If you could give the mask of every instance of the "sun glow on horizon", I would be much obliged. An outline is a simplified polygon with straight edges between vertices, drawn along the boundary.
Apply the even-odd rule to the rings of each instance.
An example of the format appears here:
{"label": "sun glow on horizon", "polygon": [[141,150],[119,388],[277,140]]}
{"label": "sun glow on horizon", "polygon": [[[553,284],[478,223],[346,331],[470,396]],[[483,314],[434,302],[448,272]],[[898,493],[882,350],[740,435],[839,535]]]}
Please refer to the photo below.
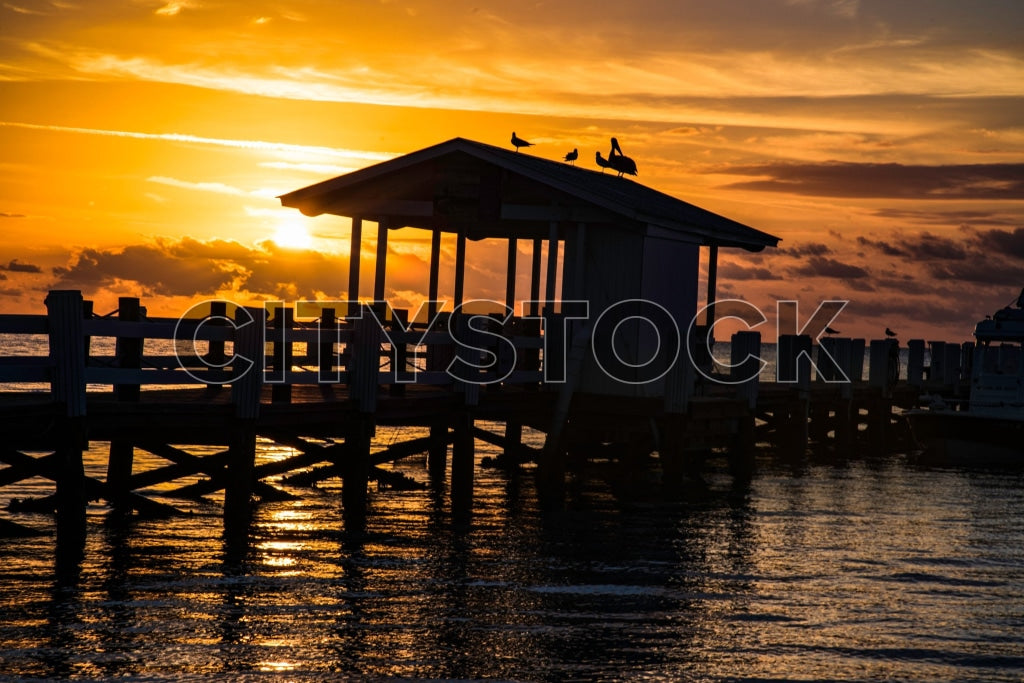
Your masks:
{"label": "sun glow on horizon", "polygon": [[282,247],[294,249],[308,249],[312,247],[314,239],[308,228],[308,221],[300,215],[283,216],[271,238],[274,243]]}

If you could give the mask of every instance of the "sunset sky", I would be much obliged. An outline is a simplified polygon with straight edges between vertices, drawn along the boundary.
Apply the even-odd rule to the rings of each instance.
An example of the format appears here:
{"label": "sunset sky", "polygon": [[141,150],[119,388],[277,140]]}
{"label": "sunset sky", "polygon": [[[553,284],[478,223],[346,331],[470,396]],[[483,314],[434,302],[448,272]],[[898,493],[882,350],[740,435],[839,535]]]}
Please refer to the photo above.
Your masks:
{"label": "sunset sky", "polygon": [[[799,299],[808,316],[823,298],[852,301],[832,326],[845,333],[877,338],[887,324],[906,338],[966,340],[976,320],[1015,299],[1024,280],[1024,1],[946,0],[637,0],[631,3],[378,0],[0,0],[0,312],[42,312],[47,289],[82,289],[101,313],[116,307],[116,296],[142,296],[153,314],[177,315],[198,299],[337,298],[346,294],[349,223],[339,216],[305,217],[274,199],[285,192],[458,136],[506,147],[512,130],[537,144],[528,153],[556,160],[575,147],[587,168],[614,134],[639,165],[639,182],[783,238],[780,248],[759,254],[722,250],[719,295],[743,297],[771,311],[779,299]],[[404,229],[390,240],[389,299],[413,304],[427,287],[426,234]],[[467,295],[504,299],[504,245],[471,244]],[[374,230],[367,228],[365,254],[372,254]]]}

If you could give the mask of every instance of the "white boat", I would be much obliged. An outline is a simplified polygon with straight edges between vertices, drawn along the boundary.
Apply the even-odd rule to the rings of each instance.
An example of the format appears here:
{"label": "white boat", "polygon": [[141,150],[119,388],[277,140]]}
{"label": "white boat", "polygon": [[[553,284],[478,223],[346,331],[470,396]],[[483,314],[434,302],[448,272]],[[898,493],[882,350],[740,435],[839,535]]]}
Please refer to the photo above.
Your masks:
{"label": "white boat", "polygon": [[977,341],[972,367],[969,400],[965,410],[953,410],[938,400],[927,409],[909,411],[907,415],[914,438],[927,454],[951,463],[983,464],[1004,463],[1024,463],[1024,289],[1013,306],[1008,306],[976,324],[974,335]]}

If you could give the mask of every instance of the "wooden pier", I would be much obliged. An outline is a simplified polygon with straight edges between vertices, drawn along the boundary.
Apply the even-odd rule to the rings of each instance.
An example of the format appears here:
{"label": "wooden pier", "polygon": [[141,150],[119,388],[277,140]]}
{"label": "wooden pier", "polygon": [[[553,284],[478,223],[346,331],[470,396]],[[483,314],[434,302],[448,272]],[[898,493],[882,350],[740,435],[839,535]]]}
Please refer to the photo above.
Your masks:
{"label": "wooden pier", "polygon": [[[368,482],[399,488],[425,485],[387,468],[394,460],[426,453],[431,482],[449,481],[453,516],[471,513],[477,439],[502,447],[496,465],[512,468],[534,463],[546,498],[557,504],[570,458],[616,458],[626,463],[656,455],[670,491],[712,454],[724,455],[738,472],[748,468],[755,446],[802,458],[810,447],[849,453],[867,440],[876,450],[898,445],[899,409],[917,406],[923,392],[964,395],[972,346],[910,341],[906,366],[901,369],[894,340],[827,339],[813,348],[808,337],[780,338],[776,376],[794,382],[766,381],[741,360],[760,353],[760,335],[741,332],[733,338],[730,375],[716,375],[712,366],[697,368],[682,352],[667,376],[664,395],[656,397],[607,396],[572,390],[573,354],[566,359],[544,350],[566,326],[554,312],[538,327],[513,318],[501,325],[483,316],[434,326],[406,325],[404,313],[376,316],[369,306],[350,316],[325,307],[314,310],[240,308],[216,301],[196,319],[149,318],[137,299],[123,298],[116,313],[98,318],[78,291],[53,291],[47,298],[47,315],[0,315],[0,333],[47,345],[46,356],[4,355],[0,362],[0,462],[0,487],[38,476],[55,482],[51,496],[11,502],[0,533],[30,533],[17,517],[19,512],[56,512],[58,534],[82,534],[88,501],[102,501],[117,513],[153,516],[180,514],[166,499],[223,495],[224,525],[229,533],[245,533],[253,502],[293,497],[295,488],[341,477],[345,518],[358,527],[366,515]],[[378,425],[418,426],[428,434],[372,450],[371,440]],[[94,442],[110,443],[105,478],[85,476],[81,453]],[[255,465],[257,437],[288,446],[295,454],[282,460]],[[521,435],[526,427],[545,435],[544,448],[526,446]],[[142,450],[167,463],[140,469],[134,458]],[[113,355],[100,355],[92,349],[98,337],[113,338]],[[143,492],[156,484],[163,485],[159,502]],[[216,447],[213,454],[196,456],[190,446]],[[147,349],[177,345],[177,353],[147,353]],[[288,490],[266,481],[284,474]],[[489,335],[478,333],[488,319],[496,325]],[[457,374],[449,370],[458,359],[466,364]],[[544,380],[567,375],[565,383]]]}

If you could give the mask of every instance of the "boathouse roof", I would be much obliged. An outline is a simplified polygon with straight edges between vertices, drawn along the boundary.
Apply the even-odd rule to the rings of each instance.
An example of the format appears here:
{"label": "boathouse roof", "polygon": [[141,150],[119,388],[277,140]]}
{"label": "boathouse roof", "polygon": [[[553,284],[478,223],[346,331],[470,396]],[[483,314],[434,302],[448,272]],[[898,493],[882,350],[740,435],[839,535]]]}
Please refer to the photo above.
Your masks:
{"label": "boathouse roof", "polygon": [[611,222],[636,226],[647,233],[698,244],[738,247],[757,252],[768,246],[777,246],[779,238],[658,191],[630,179],[461,138],[456,138],[279,196],[283,206],[300,209],[306,215],[332,214],[383,221],[389,228],[412,227],[465,232],[468,238],[507,237],[527,238],[547,236],[552,221]]}

